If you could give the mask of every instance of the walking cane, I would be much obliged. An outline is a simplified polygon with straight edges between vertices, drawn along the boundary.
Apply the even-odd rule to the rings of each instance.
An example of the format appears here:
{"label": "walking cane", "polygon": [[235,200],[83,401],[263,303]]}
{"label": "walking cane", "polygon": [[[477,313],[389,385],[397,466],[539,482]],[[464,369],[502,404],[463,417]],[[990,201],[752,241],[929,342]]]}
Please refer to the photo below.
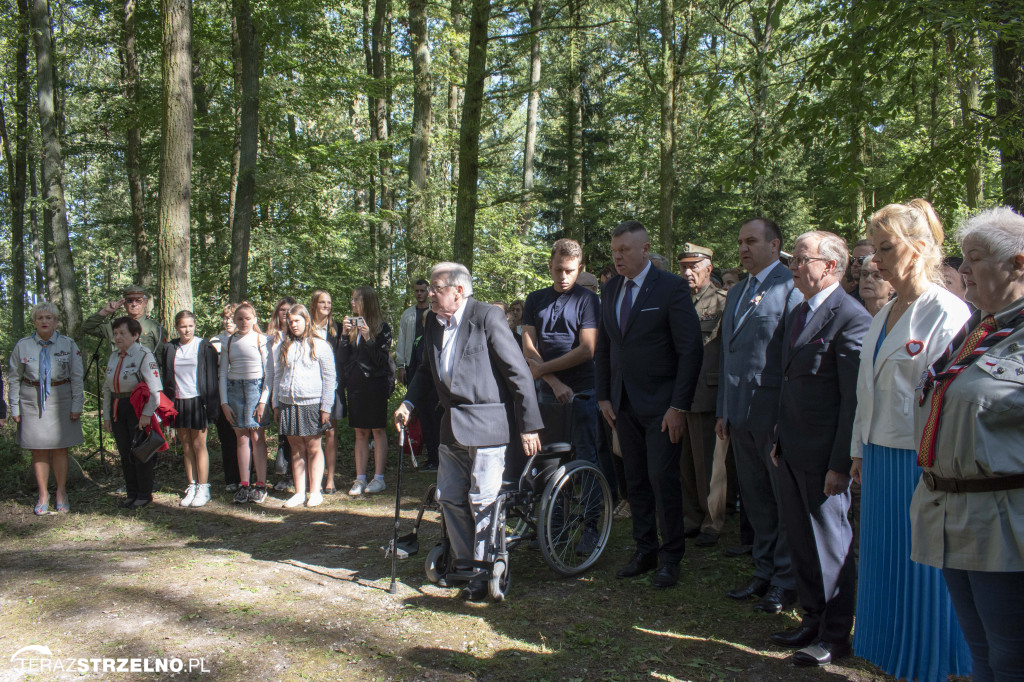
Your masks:
{"label": "walking cane", "polygon": [[398,539],[400,519],[400,509],[403,466],[403,455],[406,433],[405,423],[402,422],[399,433],[399,454],[398,477],[396,488],[396,493],[394,523],[393,536],[391,544],[392,565],[391,578],[391,583],[388,591],[391,595],[397,593],[396,577],[397,573],[397,563]]}

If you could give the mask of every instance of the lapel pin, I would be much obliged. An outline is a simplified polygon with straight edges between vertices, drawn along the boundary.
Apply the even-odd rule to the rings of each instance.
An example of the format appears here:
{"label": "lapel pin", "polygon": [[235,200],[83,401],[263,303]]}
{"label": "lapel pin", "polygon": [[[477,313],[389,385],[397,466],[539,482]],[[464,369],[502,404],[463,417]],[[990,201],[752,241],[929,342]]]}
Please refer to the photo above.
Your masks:
{"label": "lapel pin", "polygon": [[918,340],[909,340],[905,346],[909,355],[912,357],[917,355],[923,350],[924,346],[923,342]]}

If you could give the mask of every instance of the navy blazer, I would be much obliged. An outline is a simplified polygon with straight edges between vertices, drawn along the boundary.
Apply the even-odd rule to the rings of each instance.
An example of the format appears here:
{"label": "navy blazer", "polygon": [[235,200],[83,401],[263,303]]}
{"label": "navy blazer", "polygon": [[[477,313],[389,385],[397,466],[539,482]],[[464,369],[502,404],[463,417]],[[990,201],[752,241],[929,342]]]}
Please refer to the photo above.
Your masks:
{"label": "navy blazer", "polygon": [[794,288],[792,273],[784,264],[778,263],[749,299],[753,301],[745,313],[736,319],[735,312],[745,288],[746,280],[732,287],[728,293],[721,331],[722,343],[716,416],[727,420],[729,426],[754,431],[773,430],[777,422],[779,393],[782,381],[783,328],[786,315],[804,300],[802,294]]}
{"label": "navy blazer", "polygon": [[795,469],[819,473],[829,470],[848,475],[851,466],[850,446],[857,401],[856,397],[862,340],[871,324],[871,317],[864,307],[844,291],[840,285],[807,319],[804,328],[792,346],[789,342],[796,316],[795,311],[786,318],[783,358],[784,379],[780,394],[778,429],[781,456]]}
{"label": "navy blazer", "polygon": [[626,279],[620,274],[608,281],[602,291],[599,329],[595,354],[596,376],[596,392],[598,400],[610,400],[614,411],[618,413],[625,393],[634,414],[650,417],[662,416],[671,406],[686,410],[692,405],[703,357],[703,341],[700,322],[693,305],[688,284],[680,277],[652,266],[634,300],[625,333],[621,332],[617,317],[617,297]]}
{"label": "navy blazer", "polygon": [[495,306],[468,298],[455,342],[453,372],[450,388],[441,380],[438,373],[444,331],[431,311],[425,318],[422,363],[410,381],[405,399],[415,407],[425,402],[432,381],[437,392],[438,402],[445,408],[441,426],[441,440],[445,443],[455,443],[467,447],[506,446],[514,435],[539,431],[543,425],[531,372],[501,310]]}

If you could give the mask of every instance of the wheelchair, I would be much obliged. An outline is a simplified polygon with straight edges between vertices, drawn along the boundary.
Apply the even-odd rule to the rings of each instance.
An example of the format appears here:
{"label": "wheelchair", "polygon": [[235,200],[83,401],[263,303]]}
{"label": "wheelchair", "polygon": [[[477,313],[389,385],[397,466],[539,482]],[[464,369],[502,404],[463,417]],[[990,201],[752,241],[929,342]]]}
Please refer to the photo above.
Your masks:
{"label": "wheelchair", "polygon": [[[562,577],[576,575],[595,565],[606,545],[610,534],[613,512],[610,488],[601,471],[589,462],[572,459],[572,448],[567,442],[547,444],[539,453],[528,458],[517,480],[505,480],[492,508],[484,561],[455,561],[452,556],[443,515],[441,513],[441,541],[428,553],[425,563],[426,576],[432,583],[445,586],[486,578],[490,597],[496,602],[503,602],[511,584],[510,552],[520,544],[536,545],[549,567]],[[419,514],[420,519],[425,508],[440,510],[435,483],[426,492]]]}

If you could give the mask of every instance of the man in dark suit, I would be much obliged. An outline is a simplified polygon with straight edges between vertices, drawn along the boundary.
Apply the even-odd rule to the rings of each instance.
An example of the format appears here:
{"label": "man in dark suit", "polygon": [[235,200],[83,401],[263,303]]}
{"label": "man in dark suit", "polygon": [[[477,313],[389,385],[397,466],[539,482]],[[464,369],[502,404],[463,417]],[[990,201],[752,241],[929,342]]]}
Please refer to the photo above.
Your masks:
{"label": "man in dark suit", "polygon": [[626,475],[636,551],[626,566],[616,573],[621,578],[636,576],[660,566],[652,582],[657,587],[670,587],[678,582],[679,564],[686,548],[680,473],[680,442],[685,428],[685,412],[692,404],[703,353],[701,330],[686,281],[674,274],[653,268],[649,259],[650,243],[644,226],[635,220],[619,224],[612,232],[612,253],[618,275],[607,282],[603,288],[596,353],[596,391],[602,415],[618,434]]}
{"label": "man in dark suit", "polygon": [[781,391],[776,447],[772,458],[778,470],[779,493],[800,603],[805,612],[800,626],[770,635],[775,644],[799,649],[792,658],[796,665],[826,665],[850,653],[855,601],[856,564],[851,554],[852,528],[848,519],[850,504],[850,448],[856,404],[856,387],[862,340],[872,321],[865,308],[843,290],[841,281],[848,258],[846,243],[835,234],[820,231],[804,233],[797,239],[790,265],[795,286],[806,299],[787,319],[783,357],[784,377]]}
{"label": "man in dark suit", "polygon": [[747,584],[729,592],[728,596],[738,600],[761,597],[754,610],[777,614],[796,600],[795,587],[778,502],[776,471],[770,460],[778,411],[778,399],[782,378],[783,331],[785,315],[801,302],[802,296],[794,287],[790,271],[778,261],[782,234],[775,223],[765,218],[755,218],[742,224],[738,239],[741,263],[750,274],[746,281],[730,288],[722,321],[722,338],[716,430],[720,439],[730,438],[735,457],[741,502],[754,531],[753,557],[756,571]]}
{"label": "man in dark suit", "polygon": [[[433,268],[429,291],[432,310],[426,318],[422,365],[411,380],[405,400],[395,414],[396,425],[404,422],[416,405],[422,404],[433,385],[443,410],[438,481],[438,496],[456,562],[484,560],[492,508],[501,486],[506,447],[512,438],[520,438],[527,457],[541,448],[537,432],[543,427],[531,372],[500,309],[472,298],[472,279],[467,267],[456,263],[441,263]],[[478,601],[487,597],[486,579],[472,580],[459,595],[465,600]]]}

